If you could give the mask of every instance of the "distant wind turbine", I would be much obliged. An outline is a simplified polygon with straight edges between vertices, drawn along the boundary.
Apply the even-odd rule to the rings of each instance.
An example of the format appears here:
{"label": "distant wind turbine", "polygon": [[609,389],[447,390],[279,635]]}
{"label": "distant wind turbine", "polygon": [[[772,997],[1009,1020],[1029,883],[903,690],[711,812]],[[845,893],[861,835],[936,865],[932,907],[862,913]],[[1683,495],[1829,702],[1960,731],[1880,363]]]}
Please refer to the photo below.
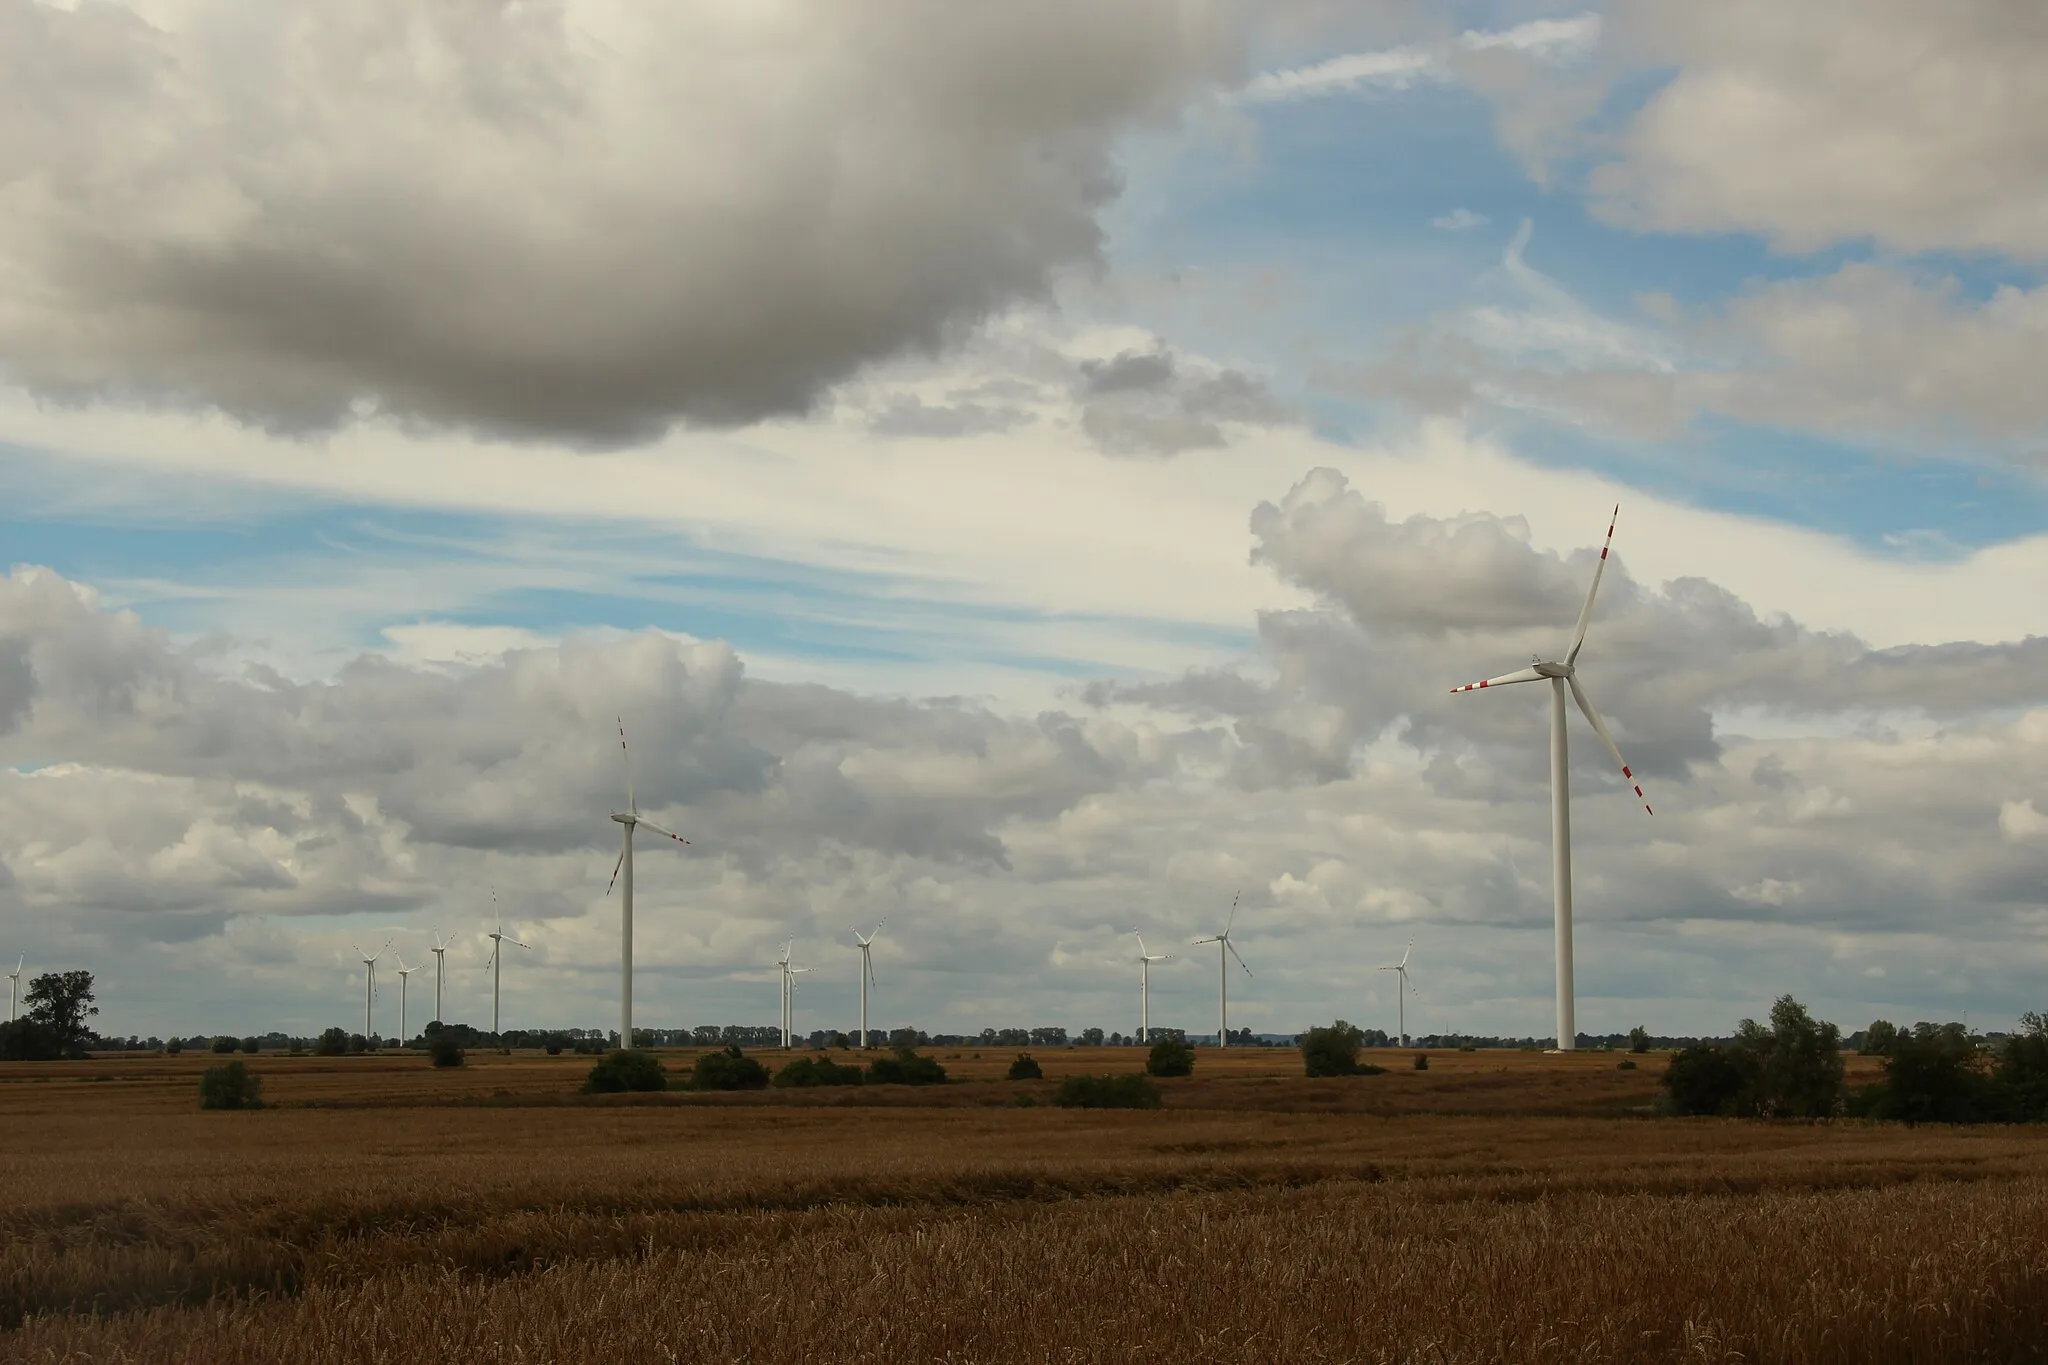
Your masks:
{"label": "distant wind turbine", "polygon": [[613,884],[621,885],[621,946],[620,1047],[632,1048],[633,922],[634,868],[633,855],[635,829],[642,827],[686,846],[689,841],[640,815],[637,810],[626,736],[621,717],[618,724],[626,781],[627,802],[625,812],[614,812],[610,818],[622,825],[622,850],[607,888],[607,896]]}
{"label": "distant wind turbine", "polygon": [[871,946],[885,922],[886,918],[878,921],[875,927],[866,937],[862,937],[857,928],[852,930],[862,958],[862,973],[860,991],[860,1047],[865,1050],[868,1046],[868,1004],[869,986],[874,980],[871,963]]}
{"label": "distant wind turbine", "polygon": [[399,1038],[400,1048],[404,1047],[409,1037],[407,1022],[407,1001],[409,976],[423,967],[423,963],[408,968],[403,964],[401,956],[395,955],[396,969],[401,982],[401,1024]]}
{"label": "distant wind turbine", "polygon": [[362,959],[366,969],[365,996],[365,1020],[364,1037],[366,1042],[375,1037],[372,1022],[372,1005],[375,988],[375,963],[390,946],[389,938],[376,955],[362,955],[359,948],[352,943],[352,947]]}
{"label": "distant wind turbine", "polygon": [[7,976],[11,984],[9,1022],[15,1022],[19,996],[19,987],[25,961],[25,954],[18,958],[17,968]]}
{"label": "distant wind turbine", "polygon": [[449,947],[453,946],[452,941],[443,943],[437,927],[434,932],[434,942],[430,950],[436,959],[435,997],[434,1016],[435,1022],[443,1022],[443,985],[445,962],[445,953]]}
{"label": "distant wind turbine", "polygon": [[1140,951],[1141,977],[1141,1019],[1140,1044],[1149,1044],[1149,968],[1152,963],[1170,960],[1172,955],[1148,955],[1140,933],[1135,927],[1131,932],[1137,940]]}
{"label": "distant wind turbine", "polygon": [[782,1047],[785,1051],[791,1048],[793,1035],[793,1007],[794,975],[811,972],[810,968],[792,966],[791,958],[794,944],[792,939],[786,944],[783,955],[778,961],[781,977],[781,1021]]}
{"label": "distant wind turbine", "polygon": [[1228,1038],[1227,1019],[1227,957],[1235,957],[1249,977],[1253,974],[1230,940],[1230,935],[1241,892],[1234,899],[1224,931],[1215,936],[1194,940],[1196,946],[1213,942],[1219,944],[1219,1048],[1227,1047]]}
{"label": "distant wind turbine", "polygon": [[[487,935],[494,944],[487,964],[493,971],[493,993],[492,1034],[495,1039],[500,1032],[500,986],[502,967],[502,948],[506,942],[530,951],[531,946],[505,933],[500,919],[494,930]],[[494,905],[497,899],[493,890]],[[629,1041],[621,1046],[630,1046]]]}
{"label": "distant wind turbine", "polygon": [[1401,1047],[1406,1047],[1409,1041],[1405,1031],[1405,996],[1412,988],[1407,977],[1407,966],[1412,950],[1413,942],[1412,937],[1399,964],[1380,967],[1376,970],[1396,972],[1397,976],[1397,1014],[1399,1039]]}
{"label": "distant wind turbine", "polygon": [[1616,507],[1570,647],[1562,662],[1539,660],[1514,672],[1452,689],[1454,693],[1547,679],[1551,685],[1550,738],[1557,1049],[1563,1051],[1574,1050],[1576,1037],[1573,974],[1571,865],[1569,814],[1569,784],[1565,701],[1566,689],[1612,756],[1648,813],[1652,813],[1639,785],[1577,675],[1576,660],[1584,644],[1597,590],[1607,561],[1618,511]]}

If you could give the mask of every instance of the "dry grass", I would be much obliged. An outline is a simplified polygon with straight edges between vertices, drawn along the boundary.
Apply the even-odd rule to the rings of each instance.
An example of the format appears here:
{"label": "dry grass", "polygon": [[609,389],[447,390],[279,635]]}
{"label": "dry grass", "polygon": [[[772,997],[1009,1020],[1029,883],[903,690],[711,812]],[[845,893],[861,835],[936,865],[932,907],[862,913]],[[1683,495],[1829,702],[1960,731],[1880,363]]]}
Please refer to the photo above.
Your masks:
{"label": "dry grass", "polygon": [[[192,1080],[205,1058],[0,1069],[9,1158],[0,1168],[0,1359],[231,1362],[740,1360],[1229,1361],[2044,1360],[2048,1352],[2048,1135],[2017,1129],[1950,1131],[1599,1118],[1332,1112],[1323,1086],[1380,1087],[1425,1109],[1502,1075],[1453,1053],[1424,1072],[1320,1083],[1260,1077],[1252,1057],[1170,1092],[1175,1108],[1145,1113],[1070,1112],[957,1103],[963,1092],[1016,1093],[993,1080],[946,1088],[943,1107],[819,1107],[803,1103],[511,1107],[570,1088],[581,1066],[501,1057],[454,1077],[384,1060],[263,1062],[267,1094],[320,1106],[397,1099],[399,1107],[299,1107],[247,1114],[197,1112]],[[1515,1057],[1509,1079],[1545,1104],[1570,1106],[1575,1084],[1607,1104],[1613,1059]],[[433,1105],[439,1086],[504,1106]],[[1054,1079],[1073,1053],[1044,1053]]]}

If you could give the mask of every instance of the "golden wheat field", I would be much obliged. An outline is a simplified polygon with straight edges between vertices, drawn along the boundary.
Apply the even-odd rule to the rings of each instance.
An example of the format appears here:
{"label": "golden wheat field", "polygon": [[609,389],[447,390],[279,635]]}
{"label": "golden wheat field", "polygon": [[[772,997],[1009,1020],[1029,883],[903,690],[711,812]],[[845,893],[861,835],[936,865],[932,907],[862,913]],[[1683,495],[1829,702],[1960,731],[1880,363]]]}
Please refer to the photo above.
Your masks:
{"label": "golden wheat field", "polygon": [[452,1073],[413,1058],[255,1059],[271,1109],[199,1112],[195,1077],[211,1057],[120,1058],[0,1071],[0,1360],[201,1362],[596,1361],[2024,1361],[2048,1359],[2048,1134],[2017,1128],[1951,1130],[1643,1118],[1661,1059],[1621,1072],[1612,1056],[1437,1053],[1430,1071],[1308,1082],[1291,1052],[1207,1053],[1159,1111],[1071,1111],[1014,1104],[1071,1070],[1131,1069],[1132,1051],[1041,1053],[1046,1083],[1000,1081],[1009,1054],[938,1051],[960,1084],[728,1096],[575,1097],[587,1059],[485,1056]]}

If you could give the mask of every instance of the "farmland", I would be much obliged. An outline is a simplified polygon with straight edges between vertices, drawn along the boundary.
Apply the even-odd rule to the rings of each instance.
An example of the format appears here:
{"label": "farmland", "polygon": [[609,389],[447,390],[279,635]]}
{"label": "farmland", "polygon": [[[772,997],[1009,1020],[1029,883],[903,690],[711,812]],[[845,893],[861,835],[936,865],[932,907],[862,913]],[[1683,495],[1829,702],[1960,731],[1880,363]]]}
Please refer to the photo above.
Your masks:
{"label": "farmland", "polygon": [[484,1056],[451,1073],[401,1058],[255,1058],[270,1110],[202,1114],[193,1095],[205,1057],[134,1057],[0,1069],[8,1157],[0,1181],[0,1359],[180,1361],[1049,1360],[2040,1360],[2048,1351],[2048,1136],[2019,1128],[1946,1129],[1645,1119],[1660,1060],[1626,1072],[1602,1054],[1437,1053],[1429,1071],[1310,1082],[1289,1052],[1205,1053],[1193,1079],[1167,1083],[1161,1112],[1073,1111],[1015,1104],[1073,1071],[1130,1068],[1135,1052],[1044,1052],[1045,1083],[998,1080],[1010,1054],[939,1053],[959,1084],[795,1093],[575,1097],[587,1059]]}

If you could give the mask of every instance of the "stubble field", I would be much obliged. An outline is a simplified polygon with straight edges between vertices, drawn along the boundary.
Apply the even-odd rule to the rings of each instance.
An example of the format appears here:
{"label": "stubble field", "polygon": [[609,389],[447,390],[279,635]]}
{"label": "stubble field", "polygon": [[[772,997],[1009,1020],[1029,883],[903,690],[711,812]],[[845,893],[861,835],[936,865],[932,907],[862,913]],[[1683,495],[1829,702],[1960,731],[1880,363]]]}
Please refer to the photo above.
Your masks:
{"label": "stubble field", "polygon": [[[1858,1124],[1790,1125],[1643,1118],[1662,1059],[1620,1072],[1612,1055],[1434,1054],[1430,1071],[1309,1083],[1290,1052],[1207,1053],[1159,1112],[1068,1111],[1011,1102],[1051,1087],[998,1080],[1009,1053],[938,1053],[961,1084],[738,1096],[573,1097],[588,1059],[486,1056],[451,1074],[412,1058],[254,1059],[274,1108],[247,1114],[197,1111],[196,1074],[212,1057],[133,1058],[0,1071],[0,1360],[214,1362],[581,1361],[2015,1361],[2048,1358],[2048,1135],[2017,1128],[1944,1131]],[[1038,1053],[1049,1074],[1134,1068],[1134,1051]]]}

